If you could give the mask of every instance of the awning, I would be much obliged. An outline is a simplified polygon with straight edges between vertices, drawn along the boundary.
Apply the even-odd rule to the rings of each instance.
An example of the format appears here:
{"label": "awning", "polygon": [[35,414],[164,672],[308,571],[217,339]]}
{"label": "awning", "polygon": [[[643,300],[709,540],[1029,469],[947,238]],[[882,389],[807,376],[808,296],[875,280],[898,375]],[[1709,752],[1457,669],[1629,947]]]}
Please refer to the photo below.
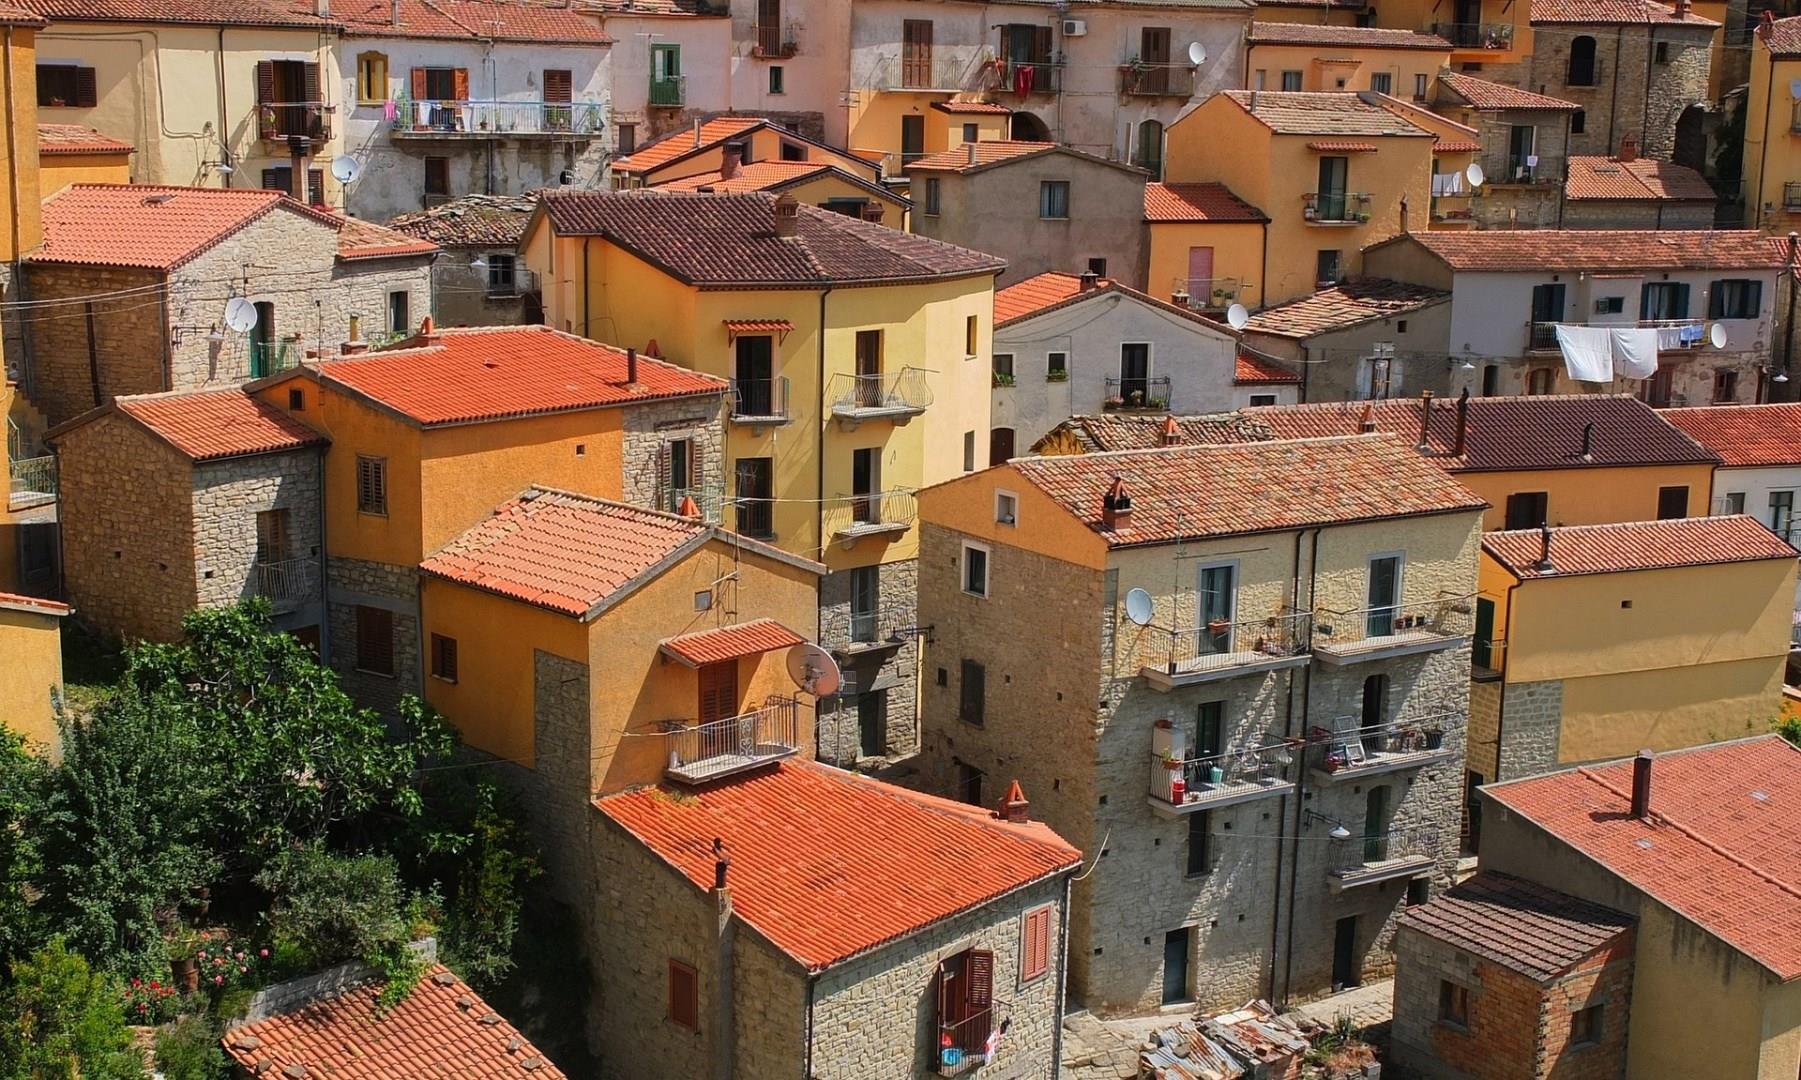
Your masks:
{"label": "awning", "polygon": [[690,668],[786,648],[803,643],[805,639],[773,619],[762,619],[670,638],[659,643],[660,652]]}
{"label": "awning", "polygon": [[1306,143],[1307,148],[1316,152],[1327,153],[1377,152],[1378,147],[1375,143],[1336,140],[1323,140]]}
{"label": "awning", "polygon": [[723,320],[728,336],[728,344],[740,335],[751,335],[774,334],[778,336],[778,342],[785,339],[786,335],[794,329],[794,325],[791,321],[783,319],[763,319],[759,320]]}

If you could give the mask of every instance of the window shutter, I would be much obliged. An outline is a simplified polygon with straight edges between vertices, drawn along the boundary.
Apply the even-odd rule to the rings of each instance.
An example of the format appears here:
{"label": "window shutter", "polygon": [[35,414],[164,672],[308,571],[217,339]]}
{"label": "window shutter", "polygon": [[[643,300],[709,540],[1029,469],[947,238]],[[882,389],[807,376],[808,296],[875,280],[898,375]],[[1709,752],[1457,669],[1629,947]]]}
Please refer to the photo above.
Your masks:
{"label": "window shutter", "polygon": [[664,505],[660,508],[667,511],[676,511],[671,487],[672,455],[670,444],[667,440],[659,442],[657,454],[657,489],[659,501],[670,505]]}
{"label": "window shutter", "polygon": [[990,950],[971,949],[966,952],[965,973],[965,1014],[964,1035],[958,1040],[965,1049],[978,1049],[986,1043],[992,1027],[993,978],[994,966],[993,954]]}
{"label": "window shutter", "polygon": [[410,90],[412,98],[416,102],[426,100],[428,95],[427,82],[427,72],[425,68],[415,67],[410,70]]}
{"label": "window shutter", "polygon": [[281,190],[286,186],[281,183],[281,170],[274,168],[264,168],[262,172],[262,188],[266,190]]}
{"label": "window shutter", "polygon": [[96,71],[92,67],[78,67],[76,71],[75,106],[90,108],[97,106]]}
{"label": "window shutter", "polygon": [[544,71],[544,97],[546,102],[557,103],[572,102],[572,71],[550,69]]}
{"label": "window shutter", "polygon": [[1039,26],[1034,28],[1033,62],[1042,63],[1048,63],[1052,56],[1052,29],[1047,26]]}
{"label": "window shutter", "polygon": [[938,963],[936,976],[937,1022],[941,1029],[949,1028],[960,1021],[961,995],[956,992],[958,979],[952,968],[953,962],[961,958],[954,957]]}
{"label": "window shutter", "polygon": [[1708,318],[1717,319],[1722,317],[1725,309],[1725,282],[1721,280],[1716,280],[1710,283],[1709,291]]}
{"label": "window shutter", "polygon": [[305,102],[311,104],[319,104],[323,102],[321,91],[320,64],[312,62],[308,62],[303,65],[303,71]]}
{"label": "window shutter", "polygon": [[1677,297],[1675,318],[1687,318],[1690,311],[1690,296],[1691,288],[1689,283],[1679,283],[1676,292]]}
{"label": "window shutter", "polygon": [[1044,975],[1048,967],[1050,907],[1042,907],[1027,912],[1024,918],[1023,940],[1021,946],[1021,982],[1028,982]]}
{"label": "window shutter", "polygon": [[256,63],[256,102],[258,106],[258,120],[259,138],[270,139],[276,136],[275,112],[272,108],[275,96],[275,77],[273,61],[263,60]]}
{"label": "window shutter", "polygon": [[698,985],[696,971],[687,965],[673,959],[669,961],[668,996],[668,1014],[671,1021],[679,1025],[693,1029],[698,1027]]}
{"label": "window shutter", "polygon": [[467,68],[456,68],[453,77],[455,99],[459,102],[469,101],[469,82]]}
{"label": "window shutter", "polygon": [[324,186],[324,171],[320,169],[311,169],[308,176],[308,186],[309,200],[312,205],[325,205]]}

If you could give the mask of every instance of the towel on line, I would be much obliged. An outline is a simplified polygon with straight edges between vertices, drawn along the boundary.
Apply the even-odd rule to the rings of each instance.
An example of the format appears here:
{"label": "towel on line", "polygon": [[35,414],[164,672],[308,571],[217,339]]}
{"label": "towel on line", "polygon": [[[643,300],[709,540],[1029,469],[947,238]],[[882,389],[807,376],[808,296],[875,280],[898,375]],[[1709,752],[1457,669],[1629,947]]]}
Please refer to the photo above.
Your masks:
{"label": "towel on line", "polygon": [[1655,375],[1658,367],[1658,353],[1664,331],[1656,328],[1626,328],[1610,330],[1613,364],[1616,373],[1622,378],[1647,379]]}
{"label": "towel on line", "polygon": [[1613,377],[1613,354],[1611,333],[1607,328],[1556,325],[1554,330],[1570,379],[1586,382],[1610,382]]}

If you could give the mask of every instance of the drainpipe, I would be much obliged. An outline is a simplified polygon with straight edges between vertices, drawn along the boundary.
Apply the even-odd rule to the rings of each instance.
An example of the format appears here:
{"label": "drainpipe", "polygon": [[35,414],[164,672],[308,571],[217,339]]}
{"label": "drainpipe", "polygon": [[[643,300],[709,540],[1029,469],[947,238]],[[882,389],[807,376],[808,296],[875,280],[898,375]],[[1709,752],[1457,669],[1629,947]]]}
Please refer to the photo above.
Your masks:
{"label": "drainpipe", "polygon": [[[1259,292],[1259,308],[1268,307],[1267,295],[1268,273],[1268,234],[1269,222],[1265,221],[1262,225],[1262,235]],[[1304,393],[1300,400],[1306,400]]]}
{"label": "drainpipe", "polygon": [[[1647,31],[1646,92],[1641,111],[1641,120],[1639,140],[1642,146],[1648,139],[1650,89],[1655,63],[1655,25],[1649,25]],[[1681,7],[1684,0],[1678,0],[1677,6]],[[1610,145],[1609,153],[1614,149]],[[1617,78],[1615,84],[1617,90]]]}
{"label": "drainpipe", "polygon": [[319,518],[318,533],[319,542],[317,560],[319,609],[318,614],[319,642],[319,658],[321,663],[329,666],[331,654],[330,649],[328,571],[328,551],[326,545],[327,528],[326,469],[326,458],[329,448],[321,447],[316,454],[318,514]]}
{"label": "drainpipe", "polygon": [[818,393],[822,411],[821,424],[816,441],[816,482],[817,514],[816,527],[818,531],[819,548],[822,559],[827,545],[824,524],[826,509],[823,478],[824,470],[824,437],[826,418],[829,407],[825,401],[826,387],[826,331],[827,299],[834,288],[828,285],[820,294],[819,304],[817,358]]}
{"label": "drainpipe", "polygon": [[1498,670],[1500,675],[1497,708],[1495,738],[1495,775],[1489,782],[1499,782],[1502,778],[1502,748],[1504,744],[1506,677],[1510,649],[1512,605],[1514,592],[1520,587],[1521,582],[1517,580],[1508,589],[1505,597],[1506,609],[1506,619],[1502,627],[1501,641],[1505,643],[1503,650],[1502,663]]}
{"label": "drainpipe", "polygon": [[[1059,942],[1057,955],[1059,959],[1059,984],[1057,1001],[1066,1002],[1068,966],[1068,923],[1073,885],[1073,874],[1066,874],[1064,878],[1063,898],[1059,918]],[[1063,1043],[1062,1033],[1063,1025],[1060,1017],[1053,1027],[1053,1048],[1052,1061],[1060,1066]]]}
{"label": "drainpipe", "polygon": [[589,279],[589,253],[592,236],[584,236],[582,246],[582,280],[583,337],[592,339],[590,328],[591,283]]}
{"label": "drainpipe", "polygon": [[[1801,254],[1801,235],[1792,230],[1788,235],[1788,244],[1784,268],[1777,281],[1786,276],[1789,285],[1784,333],[1783,364],[1781,371],[1786,375],[1790,372],[1794,337],[1794,323],[1796,315],[1796,290],[1801,281],[1795,270],[1796,260]],[[1772,400],[1777,395],[1771,393]]]}
{"label": "drainpipe", "polygon": [[[1294,794],[1293,841],[1290,851],[1287,927],[1286,942],[1283,952],[1282,1002],[1286,1002],[1291,990],[1298,874],[1299,870],[1300,833],[1303,827],[1306,778],[1305,743],[1297,771],[1297,786]],[[1309,558],[1309,572],[1308,609],[1312,609],[1316,598],[1318,538],[1323,526],[1312,529]],[[1303,689],[1301,724],[1303,737],[1306,732],[1310,710],[1311,666],[1305,669],[1308,673]]]}
{"label": "drainpipe", "polygon": [[[1608,135],[1606,145],[1609,149],[1615,146],[1615,127],[1617,119],[1617,104],[1619,81],[1617,69],[1614,78],[1610,100]],[[1622,52],[1624,24],[1616,28],[1616,47],[1614,55],[1616,69]],[[1566,156],[1569,151],[1566,145]]]}
{"label": "drainpipe", "polygon": [[818,973],[808,972],[806,987],[805,1042],[803,1054],[803,1070],[801,1080],[814,1080],[812,1065],[814,1040],[815,1002]]}
{"label": "drainpipe", "polygon": [[1308,393],[1310,372],[1312,366],[1311,345],[1302,344],[1301,369],[1302,378],[1298,393],[1298,401],[1303,404],[1309,401]]}
{"label": "drainpipe", "polygon": [[[216,55],[216,74],[218,90],[219,122],[218,137],[221,148],[221,162],[231,161],[231,149],[228,139],[229,126],[228,119],[227,82],[224,68],[225,44],[225,30],[222,25],[217,31],[218,47]],[[231,173],[220,175],[221,188],[230,188]]]}
{"label": "drainpipe", "polygon": [[[1271,940],[1265,997],[1273,1001],[1275,997],[1276,962],[1280,943],[1280,906],[1272,903],[1271,916]],[[1291,578],[1291,609],[1299,611],[1300,551],[1304,530],[1297,530],[1294,539]],[[1291,669],[1286,680],[1285,734],[1293,735],[1294,721],[1294,674]],[[1273,896],[1280,897],[1282,893],[1283,877],[1282,855],[1284,838],[1279,827],[1275,847],[1275,871]],[[1301,768],[1305,769],[1305,749],[1303,745]]]}

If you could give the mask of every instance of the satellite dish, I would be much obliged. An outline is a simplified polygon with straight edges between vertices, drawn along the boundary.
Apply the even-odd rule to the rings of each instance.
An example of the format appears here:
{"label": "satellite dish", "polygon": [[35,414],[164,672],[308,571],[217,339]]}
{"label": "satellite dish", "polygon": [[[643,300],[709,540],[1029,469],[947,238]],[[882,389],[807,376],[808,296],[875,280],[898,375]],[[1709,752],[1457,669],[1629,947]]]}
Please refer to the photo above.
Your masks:
{"label": "satellite dish", "polygon": [[229,328],[237,332],[247,332],[257,324],[258,316],[255,305],[244,297],[233,297],[227,302],[223,319]]}
{"label": "satellite dish", "polygon": [[1728,334],[1724,326],[1717,322],[1712,325],[1709,335],[1709,340],[1714,349],[1725,349],[1728,344]]}
{"label": "satellite dish", "polygon": [[806,643],[792,647],[786,655],[786,667],[791,678],[800,689],[816,697],[831,695],[839,689],[842,679],[838,665],[828,652],[814,644]]}
{"label": "satellite dish", "polygon": [[1233,303],[1226,312],[1226,320],[1231,328],[1238,330],[1243,329],[1249,322],[1249,313],[1246,307],[1239,303]]}
{"label": "satellite dish", "polygon": [[1204,64],[1207,57],[1206,50],[1202,43],[1196,41],[1189,45],[1187,54],[1191,64],[1197,66]]}
{"label": "satellite dish", "polygon": [[332,159],[330,168],[333,176],[340,184],[349,184],[355,181],[360,175],[362,167],[358,161],[349,155],[340,155]]}
{"label": "satellite dish", "polygon": [[1145,626],[1150,624],[1154,611],[1154,606],[1152,596],[1144,588],[1134,588],[1129,590],[1125,598],[1125,606],[1128,619],[1136,625]]}
{"label": "satellite dish", "polygon": [[1465,170],[1465,176],[1472,187],[1479,187],[1486,181],[1485,173],[1479,163],[1472,162]]}

